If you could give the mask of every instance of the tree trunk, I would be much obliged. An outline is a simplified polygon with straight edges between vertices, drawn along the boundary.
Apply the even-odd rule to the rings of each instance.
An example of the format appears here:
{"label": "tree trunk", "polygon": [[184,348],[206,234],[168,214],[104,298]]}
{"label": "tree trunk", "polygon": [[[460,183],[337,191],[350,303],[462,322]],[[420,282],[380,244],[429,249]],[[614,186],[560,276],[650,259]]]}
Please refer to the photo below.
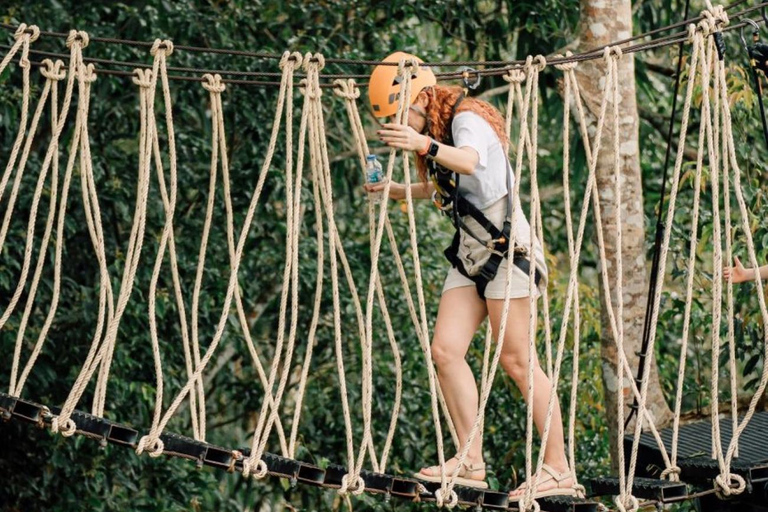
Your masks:
{"label": "tree trunk", "polygon": [[[620,154],[622,189],[622,232],[624,331],[625,352],[631,367],[636,371],[641,344],[647,295],[646,261],[644,247],[645,232],[638,132],[638,116],[634,75],[634,59],[632,54],[626,54],[619,61],[619,104]],[[615,293],[617,248],[614,201],[614,167],[612,105],[609,105],[596,172],[600,200],[612,304],[607,304],[601,293],[602,313],[601,350],[607,421],[610,429],[611,454],[615,454],[620,441],[617,437],[617,371],[618,353],[607,316],[607,308],[611,306],[615,312],[618,299]],[[576,50],[581,52],[629,37],[632,33],[631,0],[581,0],[581,17]],[[605,64],[602,59],[582,63],[575,69],[588,114],[588,125],[591,136],[596,129],[597,116],[603,95]],[[672,413],[663,396],[654,357],[652,361],[647,405],[660,428],[672,420]],[[632,401],[630,381],[626,379],[621,384],[624,391],[626,412]],[[615,458],[611,464],[616,468]]]}

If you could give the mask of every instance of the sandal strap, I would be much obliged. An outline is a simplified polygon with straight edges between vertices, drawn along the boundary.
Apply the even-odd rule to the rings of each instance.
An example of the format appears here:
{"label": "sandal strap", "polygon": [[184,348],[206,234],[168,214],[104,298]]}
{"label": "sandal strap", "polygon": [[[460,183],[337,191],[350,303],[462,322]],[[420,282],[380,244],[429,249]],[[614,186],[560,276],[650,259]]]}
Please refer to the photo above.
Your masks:
{"label": "sandal strap", "polygon": [[570,470],[561,473],[557,471],[553,468],[547,464],[542,464],[542,470],[546,472],[556,483],[559,489],[562,481],[572,478],[572,474]]}
{"label": "sandal strap", "polygon": [[485,471],[487,465],[483,462],[473,464],[469,464],[465,462],[462,464],[464,471],[472,473],[480,471]]}
{"label": "sandal strap", "polygon": [[[483,462],[473,464],[469,464],[466,462],[464,462],[459,472],[458,476],[463,477],[467,476],[468,473],[473,473],[481,471],[485,471],[487,465]],[[441,465],[434,465],[426,468],[430,476],[439,476],[441,472]],[[448,476],[452,472],[447,472]],[[446,460],[446,464],[447,462],[451,459]],[[455,459],[455,457],[451,458]]]}

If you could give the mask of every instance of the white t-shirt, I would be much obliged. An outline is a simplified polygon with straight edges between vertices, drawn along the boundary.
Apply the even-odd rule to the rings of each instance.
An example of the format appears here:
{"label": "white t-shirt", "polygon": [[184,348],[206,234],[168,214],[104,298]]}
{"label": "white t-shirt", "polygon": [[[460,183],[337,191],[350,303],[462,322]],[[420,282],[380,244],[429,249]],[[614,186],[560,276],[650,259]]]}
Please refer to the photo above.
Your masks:
{"label": "white t-shirt", "polygon": [[[476,151],[479,158],[473,175],[461,174],[459,181],[459,192],[470,202],[480,209],[485,210],[501,199],[514,190],[515,178],[503,145],[491,125],[479,115],[473,112],[465,111],[455,115],[452,124],[452,131],[455,148],[470,147]],[[519,198],[515,198],[516,216],[516,245],[526,247],[530,244],[530,226],[520,205]]]}

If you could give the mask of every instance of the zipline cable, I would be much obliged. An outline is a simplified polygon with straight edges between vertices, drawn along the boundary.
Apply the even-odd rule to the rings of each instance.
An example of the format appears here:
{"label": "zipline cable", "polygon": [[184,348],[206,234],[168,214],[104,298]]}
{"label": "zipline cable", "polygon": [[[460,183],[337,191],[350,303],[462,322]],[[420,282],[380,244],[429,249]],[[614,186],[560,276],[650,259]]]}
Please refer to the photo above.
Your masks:
{"label": "zipline cable", "polygon": [[[562,57],[555,56],[547,61],[551,65],[600,59],[605,48],[629,43],[659,33],[700,21],[702,16],[694,18],[656,29],[578,54]],[[477,70],[472,73],[481,76],[503,75],[511,67],[524,68],[525,60],[512,60],[510,61],[454,61],[426,62],[421,65],[430,66],[457,67],[466,66],[497,66],[489,70]],[[256,52],[178,45],[174,45],[174,50],[212,53],[261,58],[280,59],[282,55],[265,52]],[[624,54],[652,49],[685,41],[687,32],[680,32],[659,39],[636,44],[622,49]],[[336,58],[325,59],[326,63],[373,66],[380,65],[395,65],[395,63],[372,60]],[[118,44],[140,47],[150,47],[152,42],[92,37],[90,41]],[[195,70],[201,74],[208,73],[229,74],[243,76],[276,76],[258,72],[215,70]],[[768,2],[764,2],[732,14],[729,18],[734,19],[768,6]],[[364,78],[368,75],[335,74],[322,76],[326,78]],[[460,78],[463,72],[436,73],[439,78]],[[39,31],[39,35],[62,38],[67,36],[61,32]],[[740,5],[746,0],[740,0],[725,8],[726,12]],[[0,23],[0,27],[9,30],[16,30],[19,28],[12,25]],[[142,67],[147,65],[115,61],[125,66]],[[266,84],[253,84],[279,86],[279,81]],[[734,25],[729,29],[740,28],[745,24]],[[237,82],[223,79],[222,83],[237,83]],[[333,87],[333,84],[321,84],[321,87]],[[195,68],[178,68],[179,71],[191,70]],[[58,54],[48,54],[52,57],[65,57]],[[85,62],[97,62],[94,60],[85,59]],[[107,59],[100,59],[104,63],[108,63]],[[196,81],[204,81],[198,77]],[[660,47],[655,45],[661,43]]]}
{"label": "zipline cable", "polygon": [[[589,60],[595,60],[601,58],[605,47],[626,44],[656,34],[701,21],[702,15],[667,26],[662,27],[596,48],[585,53],[548,61],[551,65],[569,62],[573,59],[582,60],[578,57],[589,56]],[[203,47],[174,44],[174,51],[184,51],[280,60],[283,54],[260,51],[255,52],[220,48]],[[517,65],[522,67],[526,60],[514,60],[512,61],[445,61],[425,62],[421,65],[430,66],[458,67],[467,66],[502,66]],[[387,65],[396,66],[397,62],[385,62],[374,60],[339,58],[325,58],[326,63],[370,66]],[[104,37],[90,37],[90,42],[97,42],[145,48],[152,47],[152,42]],[[768,5],[768,1],[738,12],[729,17],[734,18],[761,8]],[[39,31],[40,35],[59,38],[66,38],[68,33],[49,31]],[[725,8],[727,12],[744,3],[747,0],[738,0]],[[1,22],[0,27],[9,30],[17,30],[16,26]]]}

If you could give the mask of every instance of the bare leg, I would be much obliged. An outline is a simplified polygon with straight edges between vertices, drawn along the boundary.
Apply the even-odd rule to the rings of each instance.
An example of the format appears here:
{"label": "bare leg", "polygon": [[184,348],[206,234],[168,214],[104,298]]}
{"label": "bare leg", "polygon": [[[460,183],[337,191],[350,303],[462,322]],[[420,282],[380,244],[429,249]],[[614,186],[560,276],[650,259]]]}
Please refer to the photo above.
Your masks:
{"label": "bare leg", "polygon": [[[432,345],[432,356],[438,370],[438,377],[450,414],[462,443],[467,439],[478,411],[478,394],[476,382],[470,367],[465,359],[467,351],[476,330],[487,314],[486,305],[479,297],[474,286],[469,286],[447,290],[441,297]],[[482,462],[481,436],[476,436],[466,458],[466,464],[476,464]],[[440,468],[434,467],[421,469],[425,475],[434,476],[439,475]],[[446,471],[452,472],[457,462],[455,458],[446,461]],[[471,478],[480,480],[484,479],[485,473],[480,471],[472,473]]]}
{"label": "bare leg", "polygon": [[[505,371],[514,381],[527,402],[528,399],[529,317],[529,297],[510,300],[509,312],[500,362]],[[562,473],[568,471],[568,466],[565,452],[563,426],[560,406],[556,395],[555,397],[547,443],[545,449],[544,462],[558,472]],[[534,379],[533,419],[540,436],[544,427],[550,395],[552,391],[551,382],[540,366],[537,358],[534,353],[533,381]],[[494,334],[497,340],[504,300],[488,299],[487,306]],[[558,486],[554,480],[547,481],[548,475],[542,474],[538,491],[544,491]],[[559,487],[570,487],[574,482],[570,479],[561,481]],[[511,496],[518,496],[524,492],[524,487],[512,492]]]}

